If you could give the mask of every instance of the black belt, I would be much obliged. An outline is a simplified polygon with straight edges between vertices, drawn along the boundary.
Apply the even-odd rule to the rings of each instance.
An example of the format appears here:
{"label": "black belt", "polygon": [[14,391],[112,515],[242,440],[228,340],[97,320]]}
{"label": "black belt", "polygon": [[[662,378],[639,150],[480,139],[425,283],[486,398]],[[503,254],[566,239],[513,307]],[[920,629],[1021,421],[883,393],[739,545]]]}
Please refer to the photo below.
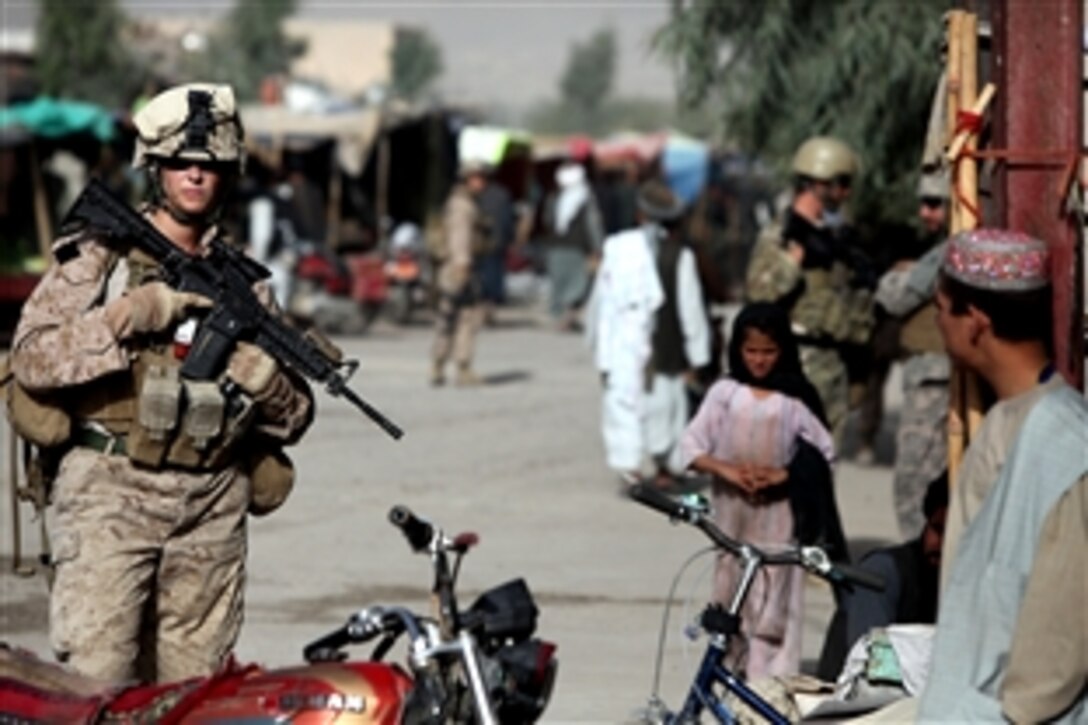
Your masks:
{"label": "black belt", "polygon": [[126,436],[122,435],[114,435],[107,432],[103,432],[89,428],[78,428],[75,432],[72,439],[73,444],[82,447],[86,447],[101,453],[116,455],[127,455]]}

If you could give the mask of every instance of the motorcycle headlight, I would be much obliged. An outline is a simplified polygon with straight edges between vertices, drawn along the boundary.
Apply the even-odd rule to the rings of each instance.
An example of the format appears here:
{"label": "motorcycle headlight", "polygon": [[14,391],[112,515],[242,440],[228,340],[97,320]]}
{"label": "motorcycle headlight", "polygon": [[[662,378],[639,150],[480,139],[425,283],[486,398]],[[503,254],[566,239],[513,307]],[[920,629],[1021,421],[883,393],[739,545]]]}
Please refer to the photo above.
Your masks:
{"label": "motorcycle headlight", "polygon": [[502,723],[533,723],[540,717],[550,700],[558,665],[555,655],[556,645],[539,639],[532,639],[500,647],[491,660],[494,667],[488,678],[497,716]]}

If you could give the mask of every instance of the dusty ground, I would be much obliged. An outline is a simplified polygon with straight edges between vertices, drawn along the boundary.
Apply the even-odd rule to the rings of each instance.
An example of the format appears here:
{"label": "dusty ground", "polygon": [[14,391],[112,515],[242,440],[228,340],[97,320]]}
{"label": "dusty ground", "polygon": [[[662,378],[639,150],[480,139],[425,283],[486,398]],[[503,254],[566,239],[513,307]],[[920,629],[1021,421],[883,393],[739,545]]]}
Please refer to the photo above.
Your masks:
{"label": "dusty ground", "polygon": [[[422,324],[404,329],[381,323],[365,336],[338,340],[362,365],[354,389],[405,429],[406,437],[396,443],[344,402],[321,397],[317,423],[294,455],[302,478],[284,509],[251,525],[247,619],[238,650],[240,658],[275,665],[299,663],[302,645],[369,603],[422,605],[429,583],[429,562],[410,553],[399,533],[385,521],[390,506],[401,503],[453,532],[472,529],[481,535],[481,546],[465,560],[460,588],[464,604],[485,588],[519,575],[527,578],[541,605],[539,634],[559,644],[560,676],[546,722],[623,722],[645,701],[650,689],[658,630],[669,584],[680,564],[705,543],[698,531],[668,524],[662,517],[619,496],[616,479],[604,468],[598,425],[598,388],[587,351],[579,337],[554,333],[528,309],[504,311],[498,327],[485,330],[479,342],[479,370],[490,383],[476,390],[427,387],[430,328]],[[859,549],[896,538],[888,467],[862,468],[843,462],[838,467],[838,492],[848,534]],[[47,653],[44,581],[15,577],[8,557],[0,561],[0,639]],[[686,642],[681,633],[709,591],[706,562],[695,565],[681,584],[669,632],[663,692],[668,702],[677,704],[703,644]],[[816,658],[830,611],[830,594],[820,581],[810,581],[807,591],[805,658]],[[6,492],[0,505],[0,553],[10,554],[10,513]],[[36,547],[36,530],[24,524],[27,547]],[[8,447],[0,448],[0,473],[7,470]]]}

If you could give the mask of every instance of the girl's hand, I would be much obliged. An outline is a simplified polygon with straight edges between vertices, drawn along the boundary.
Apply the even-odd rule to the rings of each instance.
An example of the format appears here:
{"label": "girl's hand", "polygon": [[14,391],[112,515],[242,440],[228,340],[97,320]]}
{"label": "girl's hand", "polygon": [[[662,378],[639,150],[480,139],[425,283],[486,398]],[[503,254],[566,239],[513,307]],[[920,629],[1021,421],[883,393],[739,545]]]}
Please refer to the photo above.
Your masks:
{"label": "girl's hand", "polygon": [[750,494],[756,491],[755,485],[752,474],[752,469],[746,466],[742,467],[724,463],[720,463],[717,469],[716,474],[721,478],[745,492]]}
{"label": "girl's hand", "polygon": [[752,472],[755,490],[760,490],[785,483],[788,478],[788,471],[784,468],[762,467],[754,468]]}

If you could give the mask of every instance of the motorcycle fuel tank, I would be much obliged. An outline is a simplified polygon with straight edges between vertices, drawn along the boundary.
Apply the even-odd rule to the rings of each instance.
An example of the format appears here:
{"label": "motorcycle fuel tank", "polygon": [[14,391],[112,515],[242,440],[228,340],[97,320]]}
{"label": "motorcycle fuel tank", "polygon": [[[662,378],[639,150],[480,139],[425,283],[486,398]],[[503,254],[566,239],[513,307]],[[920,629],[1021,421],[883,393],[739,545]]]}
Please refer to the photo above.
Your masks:
{"label": "motorcycle fuel tank", "polygon": [[351,725],[395,725],[400,721],[412,682],[408,675],[397,665],[371,662],[318,663],[294,668],[264,671],[242,679],[230,680],[215,688],[183,718],[185,723],[293,723],[301,725],[321,725],[328,723]]}

